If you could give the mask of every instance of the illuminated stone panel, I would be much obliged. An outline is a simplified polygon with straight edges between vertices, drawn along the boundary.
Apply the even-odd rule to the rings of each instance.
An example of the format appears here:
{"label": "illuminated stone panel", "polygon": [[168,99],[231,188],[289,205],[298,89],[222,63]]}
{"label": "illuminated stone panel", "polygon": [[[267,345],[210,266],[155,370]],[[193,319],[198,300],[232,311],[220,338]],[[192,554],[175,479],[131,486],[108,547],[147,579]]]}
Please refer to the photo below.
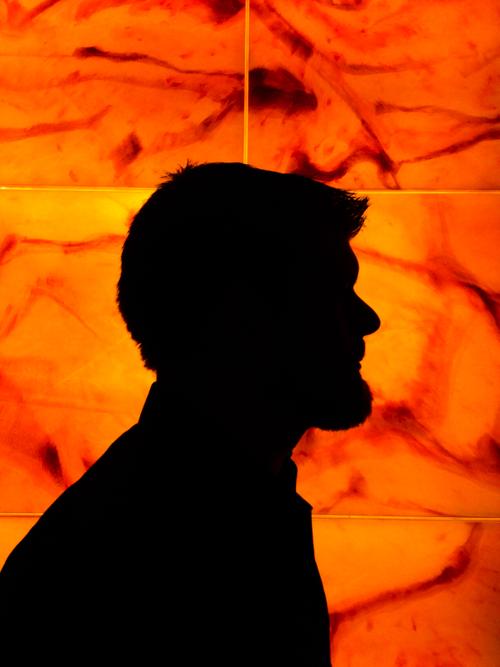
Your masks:
{"label": "illuminated stone panel", "polygon": [[499,184],[500,93],[498,60],[500,9],[496,1],[452,0],[445,2],[388,0],[252,0],[250,28],[250,98],[249,163],[283,172],[296,171],[322,181],[353,189],[374,188],[432,189],[498,188]]}
{"label": "illuminated stone panel", "polygon": [[13,549],[27,533],[38,519],[34,516],[0,516],[0,570],[8,556]]}
{"label": "illuminated stone panel", "polygon": [[151,192],[138,190],[106,191],[8,191],[0,192],[0,226],[1,334],[0,418],[1,422],[0,511],[42,511],[65,486],[75,480],[116,437],[136,421],[153,376],[143,369],[139,355],[124,326],[115,303],[121,247],[131,218]]}
{"label": "illuminated stone panel", "polygon": [[[498,78],[498,37],[499,9],[495,1],[449,0],[445,3],[403,1],[251,0],[249,77],[250,85],[249,159],[252,164],[282,171],[297,171],[350,188],[498,188],[499,93]],[[0,8],[0,184],[26,184],[155,186],[164,172],[187,160],[243,160],[244,131],[245,13],[243,0],[169,0],[158,4],[149,0],[71,0],[64,2],[6,1]]]}
{"label": "illuminated stone panel", "polygon": [[500,562],[500,523],[492,523],[448,521],[340,520],[327,517],[314,520],[315,552],[325,587],[331,619],[333,667],[475,667],[497,667],[500,648],[498,625]]}
{"label": "illuminated stone panel", "polygon": [[344,432],[331,433],[310,430],[294,454],[301,467],[300,488],[318,513],[365,514],[428,514],[496,516],[500,511],[498,429],[500,350],[498,334],[500,278],[497,253],[500,242],[497,195],[487,193],[440,195],[383,192],[371,194],[366,226],[352,243],[361,264],[357,291],[378,313],[382,322],[380,330],[366,339],[366,352],[362,372],[372,388],[374,403],[372,416],[362,427]]}
{"label": "illuminated stone panel", "polygon": [[156,186],[166,171],[174,169],[188,158],[196,161],[243,160],[244,15],[238,2],[224,3],[201,0],[174,0],[163,2],[144,0],[68,0],[64,2],[34,2],[30,0],[14,0],[0,4],[0,185],[97,185]]}
{"label": "illuminated stone panel", "polygon": [[[319,514],[436,515],[499,516],[500,508],[497,408],[500,360],[497,323],[500,275],[497,266],[499,196],[491,193],[442,195],[383,192],[372,194],[366,227],[353,242],[361,265],[358,293],[377,310],[383,322],[380,331],[368,338],[363,370],[375,396],[373,416],[362,428],[333,434],[310,429],[296,449],[300,490]],[[140,357],[119,316],[114,302],[120,251],[129,221],[151,190],[117,190],[44,191],[0,190],[0,407],[0,512],[41,512],[57,494],[77,478],[116,437],[136,421],[153,376],[142,368]]]}

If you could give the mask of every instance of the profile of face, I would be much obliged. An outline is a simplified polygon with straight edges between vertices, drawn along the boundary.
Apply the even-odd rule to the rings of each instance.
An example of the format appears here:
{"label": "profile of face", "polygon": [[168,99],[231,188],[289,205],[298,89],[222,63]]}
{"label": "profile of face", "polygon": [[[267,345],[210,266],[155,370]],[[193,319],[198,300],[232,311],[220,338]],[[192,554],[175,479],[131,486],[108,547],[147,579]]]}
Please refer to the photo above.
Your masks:
{"label": "profile of face", "polygon": [[298,437],[308,429],[343,430],[362,424],[371,413],[372,397],[369,387],[361,375],[361,361],[365,352],[364,337],[380,328],[379,316],[354,291],[360,265],[347,239],[339,231],[331,210],[316,194],[310,206],[302,205],[299,211],[314,211],[317,220],[309,227],[296,226],[298,237],[293,231],[280,246],[271,249],[284,253],[275,264],[276,272],[272,277],[263,270],[264,283],[244,273],[242,279],[227,280],[195,325],[195,342],[191,354],[176,356],[165,369],[165,375],[176,378],[177,388],[183,386],[189,395],[196,393],[200,402],[213,412],[239,423],[246,420],[245,431],[249,431],[253,422],[269,432],[278,424],[286,424]]}
{"label": "profile of face", "polygon": [[375,311],[356,294],[355,285],[359,270],[358,261],[348,241],[339,242],[338,237],[325,233],[318,240],[309,257],[303,257],[291,279],[290,315],[292,319],[288,322],[285,347],[287,380],[284,386],[307,428],[313,427],[325,430],[343,430],[362,424],[371,413],[372,397],[369,387],[361,375],[361,361],[365,352],[364,337],[376,331],[380,326],[380,320]]}

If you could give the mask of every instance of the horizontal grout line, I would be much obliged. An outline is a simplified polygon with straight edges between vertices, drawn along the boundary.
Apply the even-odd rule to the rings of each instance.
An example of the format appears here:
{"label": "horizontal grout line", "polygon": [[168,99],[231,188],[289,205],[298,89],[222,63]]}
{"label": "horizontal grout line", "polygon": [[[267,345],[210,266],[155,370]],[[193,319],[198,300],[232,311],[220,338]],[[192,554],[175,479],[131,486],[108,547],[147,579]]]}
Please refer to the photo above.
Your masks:
{"label": "horizontal grout line", "polygon": [[500,523],[500,517],[485,517],[463,516],[437,516],[415,515],[346,515],[324,514],[313,514],[313,519],[320,519],[343,520],[382,520],[405,521],[450,521],[473,522],[496,522]]}
{"label": "horizontal grout line", "polygon": [[[156,189],[157,185],[145,186],[68,186],[64,185],[58,186],[39,186],[1,185],[0,191],[30,191],[51,192],[55,191],[78,192],[127,192],[127,191],[148,193],[152,192]],[[391,189],[376,189],[368,190],[349,188],[341,188],[363,195],[369,195],[388,194],[392,195],[421,194],[435,195],[446,194],[454,195],[473,194],[477,195],[486,194],[500,194],[500,189],[454,189],[443,190],[421,189],[403,189],[399,190]]]}
{"label": "horizontal grout line", "polygon": [[3,518],[36,518],[42,516],[42,513],[33,513],[11,512],[0,512],[0,519]]}
{"label": "horizontal grout line", "polygon": [[[438,521],[485,522],[500,523],[500,517],[462,516],[439,516],[411,515],[407,516],[403,515],[359,515],[343,514],[339,515],[333,514],[316,514],[312,514],[313,519],[344,520],[378,520],[401,521]],[[42,516],[42,513],[0,512],[0,519],[5,518],[38,518]]]}
{"label": "horizontal grout line", "polygon": [[156,186],[129,186],[60,186],[18,186],[20,185],[9,186],[0,186],[0,191],[30,191],[51,192],[55,191],[78,192],[123,192],[130,191],[147,193],[152,192],[156,189]]}
{"label": "horizontal grout line", "polygon": [[359,194],[373,195],[384,194],[396,195],[417,194],[439,195],[442,194],[450,195],[475,194],[500,194],[500,189],[457,189],[453,190],[449,189],[436,190],[426,189],[403,189],[397,190],[389,189],[359,190],[348,188],[343,188]]}

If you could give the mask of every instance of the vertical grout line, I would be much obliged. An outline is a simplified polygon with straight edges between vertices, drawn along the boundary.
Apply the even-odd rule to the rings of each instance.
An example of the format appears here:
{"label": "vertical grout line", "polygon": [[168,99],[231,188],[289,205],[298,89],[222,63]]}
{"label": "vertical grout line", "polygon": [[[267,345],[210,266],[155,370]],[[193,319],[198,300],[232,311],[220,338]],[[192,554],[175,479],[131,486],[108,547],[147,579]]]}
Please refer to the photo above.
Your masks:
{"label": "vertical grout line", "polygon": [[249,38],[250,28],[250,0],[245,0],[244,54],[244,95],[243,118],[243,160],[244,164],[248,164],[248,136],[249,114],[249,50],[250,42]]}

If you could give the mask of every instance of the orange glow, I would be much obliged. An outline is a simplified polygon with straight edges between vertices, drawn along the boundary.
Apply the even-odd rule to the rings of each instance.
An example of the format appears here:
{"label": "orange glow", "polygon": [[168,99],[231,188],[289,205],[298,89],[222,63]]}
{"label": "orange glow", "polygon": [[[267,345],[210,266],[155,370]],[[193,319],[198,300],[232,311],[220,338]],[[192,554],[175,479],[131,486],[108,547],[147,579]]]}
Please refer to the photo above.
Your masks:
{"label": "orange glow", "polygon": [[357,292],[377,310],[383,323],[380,331],[366,339],[367,349],[362,371],[375,396],[373,415],[363,427],[343,433],[308,432],[294,454],[301,466],[300,487],[317,512],[340,514],[434,514],[496,516],[499,508],[498,465],[494,444],[498,439],[498,396],[497,383],[500,359],[494,303],[500,284],[495,251],[500,242],[497,214],[498,198],[495,194],[422,195],[383,193],[372,194],[366,227],[352,242],[361,263]]}
{"label": "orange glow", "polygon": [[152,191],[126,190],[112,192],[38,191],[0,191],[3,247],[1,253],[2,298],[1,377],[0,394],[3,441],[0,446],[2,459],[9,464],[2,466],[0,507],[4,511],[40,511],[64,486],[78,478],[88,466],[136,417],[153,376],[142,368],[139,356],[123,325],[115,304],[115,288],[119,273],[120,249],[131,217]]}
{"label": "orange glow", "polygon": [[[496,515],[500,503],[493,443],[496,438],[497,393],[493,390],[500,365],[493,301],[500,282],[495,273],[496,249],[500,244],[496,194],[423,195],[372,193],[367,225],[353,242],[360,261],[358,293],[379,312],[383,325],[376,335],[368,338],[363,372],[375,395],[374,415],[363,427],[343,433],[308,432],[294,454],[301,465],[300,488],[319,513]],[[2,375],[0,387],[4,440],[0,445],[5,462],[0,489],[0,506],[3,511],[41,511],[58,490],[75,480],[106,446],[136,419],[153,375],[142,368],[139,356],[122,323],[114,303],[120,249],[129,221],[151,190],[82,191],[7,191],[0,192],[2,214]]]}
{"label": "orange glow", "polygon": [[252,0],[250,79],[250,102],[252,110],[249,132],[249,163],[282,171],[298,171],[319,180],[354,189],[369,188],[498,188],[498,141],[500,134],[498,115],[498,63],[493,55],[498,49],[498,4],[493,0],[475,4],[470,0],[452,0],[445,3],[393,1],[389,3],[360,0],[307,2],[302,0]]}
{"label": "orange glow", "polygon": [[500,569],[500,530],[498,524],[467,524],[459,522],[413,521],[338,520],[326,518],[314,520],[314,533],[317,559],[332,614],[331,619],[333,665],[392,667],[399,665],[425,667],[438,665],[492,667],[498,663],[498,634],[496,627],[499,603],[498,580]]}
{"label": "orange glow", "polygon": [[500,525],[500,507],[498,415],[500,248],[498,157],[498,6],[494,1],[453,0],[437,3],[279,0],[173,0],[169,2],[86,0],[50,4],[24,0],[0,6],[0,555],[0,563],[35,520],[19,514],[42,512],[62,490],[79,477],[116,437],[136,421],[154,375],[145,370],[114,305],[120,249],[131,218],[166,173],[187,160],[247,161],[262,168],[299,172],[335,186],[371,192],[366,228],[352,241],[361,266],[357,292],[379,313],[383,327],[367,340],[363,372],[375,395],[373,415],[363,427],[336,434],[310,430],[295,449],[300,493],[313,504],[316,552],[332,615],[334,666],[493,667],[500,652],[497,628]]}
{"label": "orange glow", "polygon": [[188,158],[208,162],[215,155],[222,161],[243,160],[244,16],[239,11],[210,10],[209,3],[193,0],[175,0],[171,2],[84,0],[59,3],[38,3],[25,0],[0,6],[0,88],[0,183],[8,185],[84,185],[155,186],[166,171],[174,169]]}

